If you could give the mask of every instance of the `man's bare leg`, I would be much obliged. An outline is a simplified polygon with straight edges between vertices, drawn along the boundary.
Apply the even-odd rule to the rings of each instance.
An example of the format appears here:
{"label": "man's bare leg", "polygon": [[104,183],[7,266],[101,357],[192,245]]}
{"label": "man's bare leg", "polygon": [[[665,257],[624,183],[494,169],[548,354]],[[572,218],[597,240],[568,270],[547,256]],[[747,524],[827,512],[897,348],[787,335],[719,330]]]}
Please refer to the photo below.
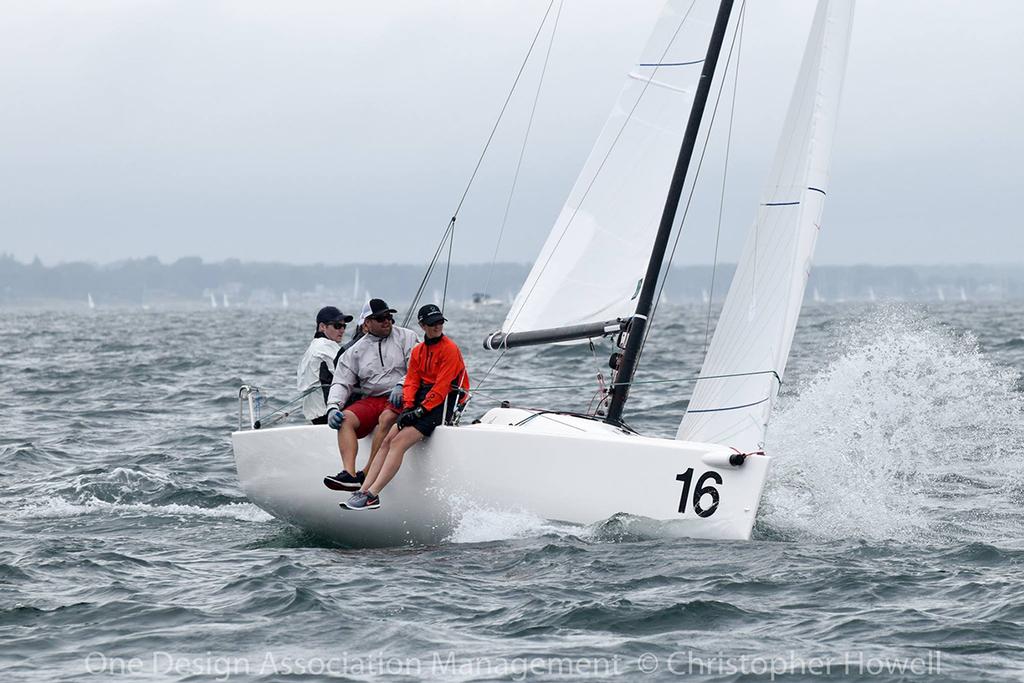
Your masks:
{"label": "man's bare leg", "polygon": [[346,410],[344,413],[344,420],[338,432],[338,445],[343,465],[344,470],[354,476],[356,473],[356,458],[358,450],[358,441],[356,432],[360,425],[358,418],[350,411]]}
{"label": "man's bare leg", "polygon": [[379,416],[378,424],[374,432],[369,459],[364,469],[366,473],[370,472],[378,452],[384,440],[397,419],[397,413],[387,409],[385,409]]}
{"label": "man's bare leg", "polygon": [[380,471],[386,459],[393,440],[398,435],[400,431],[396,426],[392,426],[386,433],[386,435],[376,456],[368,466],[365,471],[365,478],[362,489],[366,490],[367,486],[372,483]]}
{"label": "man's bare leg", "polygon": [[425,438],[423,434],[413,427],[408,427],[398,432],[390,441],[387,451],[378,459],[382,461],[380,469],[375,475],[371,482],[369,475],[362,489],[378,496],[380,491],[391,481],[401,466],[406,451],[412,446]]}

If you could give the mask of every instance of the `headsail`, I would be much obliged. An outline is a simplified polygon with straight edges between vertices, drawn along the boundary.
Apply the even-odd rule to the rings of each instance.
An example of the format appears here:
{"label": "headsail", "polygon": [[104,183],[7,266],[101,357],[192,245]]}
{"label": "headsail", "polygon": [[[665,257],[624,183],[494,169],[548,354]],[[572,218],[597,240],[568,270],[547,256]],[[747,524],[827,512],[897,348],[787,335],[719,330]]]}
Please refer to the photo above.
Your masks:
{"label": "headsail", "polygon": [[853,11],[853,0],[823,0],[818,6],[771,175],[755,223],[750,231],[687,412],[678,429],[676,438],[724,444],[746,451],[761,448],[771,407],[780,386],[802,302],[827,190],[832,141],[846,62]]}
{"label": "headsail", "polygon": [[716,4],[708,0],[671,0],[666,6],[635,68],[631,73],[540,254],[501,327],[505,333],[565,327],[630,317],[635,308],[635,301],[646,270],[688,112],[701,71],[702,61],[715,16]]}

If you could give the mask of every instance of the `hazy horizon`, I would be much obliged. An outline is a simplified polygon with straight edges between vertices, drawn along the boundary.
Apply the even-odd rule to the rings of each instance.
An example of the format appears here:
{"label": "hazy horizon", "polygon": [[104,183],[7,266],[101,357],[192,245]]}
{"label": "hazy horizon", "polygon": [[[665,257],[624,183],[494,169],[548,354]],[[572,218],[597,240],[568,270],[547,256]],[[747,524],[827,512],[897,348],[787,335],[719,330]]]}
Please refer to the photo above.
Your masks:
{"label": "hazy horizon", "polygon": [[[23,261],[103,263],[148,256],[304,264],[343,258],[350,262],[421,263],[429,259],[464,187],[549,1],[335,3],[311,0],[286,5],[260,0],[200,4],[126,1],[13,0],[0,5],[0,61],[19,66],[0,72],[0,184],[1,249]],[[855,15],[849,63],[832,159],[832,176],[816,260],[819,265],[997,263],[1024,252],[1017,202],[1024,179],[1018,160],[1024,155],[1024,93],[1015,70],[1024,60],[1024,44],[1017,36],[1024,5],[1006,0],[967,4],[944,0],[929,3],[859,0]],[[491,262],[547,44],[552,50],[497,261],[533,262],[661,6],[660,0],[564,0],[553,42],[546,26],[459,219],[453,258],[458,264]],[[773,0],[747,4],[719,260],[735,261],[771,160],[813,8],[801,0]],[[676,262],[712,263],[723,155],[714,153],[726,128],[718,127],[703,176],[710,200],[694,206]]]}
{"label": "hazy horizon", "polygon": [[[162,258],[152,254],[144,256],[131,256],[103,261],[92,259],[72,259],[49,262],[35,255],[27,260],[11,254],[0,252],[0,258],[11,258],[21,265],[30,265],[37,260],[45,267],[50,268],[66,265],[85,264],[102,267],[131,262],[143,262],[155,259],[162,265],[171,265],[180,260],[200,259],[204,265],[222,265],[226,263],[239,263],[243,265],[275,265],[291,267],[377,267],[396,266],[407,267],[428,266],[429,262],[425,260],[420,262],[380,261],[318,261],[298,262],[279,260],[253,260],[228,257],[217,259],[208,259],[195,254],[188,254],[172,258]],[[961,267],[1024,268],[1024,258],[1018,261],[1001,261],[981,262],[971,261],[880,263],[813,263],[812,269],[817,268],[899,268],[903,267],[918,268]],[[492,263],[496,266],[506,266],[531,267],[534,261],[499,260]],[[453,260],[451,264],[461,266],[490,266],[492,261],[465,261]],[[672,264],[681,267],[712,267],[717,264],[710,262],[702,263],[695,262]],[[719,261],[717,265],[735,265],[735,260]]]}

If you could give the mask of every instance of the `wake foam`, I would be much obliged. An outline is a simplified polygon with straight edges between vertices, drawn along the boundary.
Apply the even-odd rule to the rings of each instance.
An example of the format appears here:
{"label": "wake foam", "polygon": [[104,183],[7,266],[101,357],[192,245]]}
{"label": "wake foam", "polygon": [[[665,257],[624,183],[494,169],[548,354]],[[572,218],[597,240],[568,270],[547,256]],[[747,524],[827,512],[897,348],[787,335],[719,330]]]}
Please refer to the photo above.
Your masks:
{"label": "wake foam", "polygon": [[572,525],[552,522],[536,515],[522,510],[505,510],[489,507],[464,496],[449,496],[453,501],[452,509],[459,511],[453,522],[453,529],[445,541],[452,543],[474,543],[535,537],[546,535],[568,535],[577,528]]}
{"label": "wake foam", "polygon": [[142,503],[113,503],[97,499],[88,500],[82,503],[73,503],[57,497],[44,503],[27,505],[15,510],[12,517],[22,519],[36,519],[77,517],[101,513],[126,514],[142,514],[156,517],[181,516],[230,519],[248,522],[266,522],[272,520],[271,516],[253,504],[247,503],[234,503],[211,507],[204,507],[177,504],[153,505]]}
{"label": "wake foam", "polygon": [[794,398],[783,398],[769,428],[769,448],[774,458],[760,518],[773,532],[825,538],[926,539],[942,534],[942,527],[976,531],[997,502],[1009,503],[1022,473],[1020,453],[1024,446],[1024,408],[1013,371],[993,365],[980,352],[974,336],[950,332],[907,308],[883,308],[870,318],[847,325],[841,336],[846,340],[836,359],[804,386]]}

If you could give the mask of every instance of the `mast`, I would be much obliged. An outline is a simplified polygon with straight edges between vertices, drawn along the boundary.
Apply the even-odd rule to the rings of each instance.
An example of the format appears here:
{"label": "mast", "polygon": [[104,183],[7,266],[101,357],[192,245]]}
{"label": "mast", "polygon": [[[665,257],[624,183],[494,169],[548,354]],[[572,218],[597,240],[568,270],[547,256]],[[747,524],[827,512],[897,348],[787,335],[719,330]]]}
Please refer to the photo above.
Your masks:
{"label": "mast", "polygon": [[613,424],[621,423],[623,409],[638,361],[654,299],[659,274],[661,270],[685,181],[706,105],[719,55],[731,14],[733,0],[721,0],[718,12],[697,88],[651,256],[633,317],[630,322],[627,342],[611,390],[611,400],[605,422]]}

